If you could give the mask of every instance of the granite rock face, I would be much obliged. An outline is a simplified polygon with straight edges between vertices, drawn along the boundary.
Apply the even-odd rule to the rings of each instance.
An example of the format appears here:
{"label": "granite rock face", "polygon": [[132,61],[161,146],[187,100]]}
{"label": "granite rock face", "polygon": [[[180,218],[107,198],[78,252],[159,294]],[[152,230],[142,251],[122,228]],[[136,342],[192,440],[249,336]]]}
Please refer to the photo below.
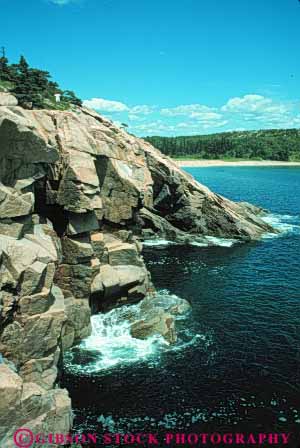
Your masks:
{"label": "granite rock face", "polygon": [[[66,390],[56,389],[46,390],[35,382],[29,382],[24,380],[6,364],[0,364],[0,429],[1,445],[10,448],[15,448],[14,438],[14,433],[17,429],[26,427],[32,431],[34,435],[56,433],[67,434],[72,424],[71,402]],[[49,444],[45,444],[39,446],[49,446]],[[34,444],[33,446],[38,446],[38,444]]]}
{"label": "granite rock face", "polygon": [[[0,363],[0,402],[5,404],[0,410],[0,445],[10,446],[9,436],[13,429],[25,424],[33,430],[46,430],[50,432],[67,432],[71,424],[71,405],[66,391],[56,388],[58,366],[64,351],[91,333],[90,314],[126,304],[137,303],[154,290],[141,254],[143,239],[161,237],[183,242],[207,235],[249,240],[258,238],[271,229],[259,217],[259,209],[247,204],[237,204],[213,193],[180,170],[177,165],[146,142],[128,134],[93,111],[81,107],[75,112],[21,109],[9,94],[0,93],[0,353],[7,363]],[[141,338],[157,333],[164,335],[169,342],[175,342],[176,336],[173,319],[169,312],[150,312],[132,327],[132,333]],[[16,415],[5,410],[16,408]]]}
{"label": "granite rock face", "polygon": [[0,106],[17,106],[18,104],[17,98],[8,92],[4,91],[0,91]]}

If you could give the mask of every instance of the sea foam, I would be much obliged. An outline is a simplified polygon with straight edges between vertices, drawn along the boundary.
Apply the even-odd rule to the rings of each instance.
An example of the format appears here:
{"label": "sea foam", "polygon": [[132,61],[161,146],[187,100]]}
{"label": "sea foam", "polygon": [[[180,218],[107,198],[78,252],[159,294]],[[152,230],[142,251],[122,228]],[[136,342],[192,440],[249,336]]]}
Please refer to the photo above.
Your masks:
{"label": "sea foam", "polygon": [[[178,342],[174,345],[170,345],[162,336],[158,335],[151,336],[143,340],[132,337],[130,330],[132,316],[140,314],[143,301],[138,304],[116,308],[108,312],[95,315],[91,317],[92,330],[92,334],[81,342],[78,346],[68,351],[65,356],[65,370],[75,373],[87,374],[110,370],[116,367],[120,367],[139,362],[146,361],[155,365],[159,362],[160,354],[166,351],[176,351],[196,343],[206,344],[207,340],[205,335],[184,331],[182,339],[179,334]],[[160,290],[154,298],[156,307],[163,305],[167,308],[177,304],[182,299],[166,290]],[[176,320],[182,320],[186,318],[187,314],[175,316]]]}

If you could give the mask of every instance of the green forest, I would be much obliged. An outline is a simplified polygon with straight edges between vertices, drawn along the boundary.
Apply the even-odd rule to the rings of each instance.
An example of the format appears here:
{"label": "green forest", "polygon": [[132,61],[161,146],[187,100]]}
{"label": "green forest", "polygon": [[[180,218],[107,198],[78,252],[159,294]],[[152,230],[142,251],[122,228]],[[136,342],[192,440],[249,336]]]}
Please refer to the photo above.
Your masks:
{"label": "green forest", "polygon": [[288,129],[284,130],[273,129],[269,130],[227,132],[208,135],[169,137],[152,136],[144,138],[149,142],[159,149],[165,154],[171,157],[176,158],[211,159],[231,159],[293,161],[300,161],[300,130],[296,129]]}
{"label": "green forest", "polygon": [[[41,109],[58,109],[65,110],[75,106],[80,106],[83,102],[77,98],[73,91],[67,90],[62,90],[56,82],[52,80],[49,72],[35,68],[30,67],[24,56],[20,57],[19,63],[15,64],[10,64],[3,49],[2,57],[0,57],[0,91],[9,91],[18,99],[19,105],[26,108]],[[60,101],[56,103],[55,94],[61,94]]]}

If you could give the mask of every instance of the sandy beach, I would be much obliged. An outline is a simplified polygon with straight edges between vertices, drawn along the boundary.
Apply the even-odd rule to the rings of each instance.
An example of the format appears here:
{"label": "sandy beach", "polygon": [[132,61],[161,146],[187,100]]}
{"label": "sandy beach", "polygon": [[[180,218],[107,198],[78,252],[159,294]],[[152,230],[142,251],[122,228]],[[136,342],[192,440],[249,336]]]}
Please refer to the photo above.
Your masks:
{"label": "sandy beach", "polygon": [[300,166],[300,162],[296,162],[274,161],[269,160],[259,161],[235,161],[213,160],[173,160],[181,167],[210,167],[221,166],[225,167],[226,166],[231,167],[238,166],[236,167],[243,166]]}

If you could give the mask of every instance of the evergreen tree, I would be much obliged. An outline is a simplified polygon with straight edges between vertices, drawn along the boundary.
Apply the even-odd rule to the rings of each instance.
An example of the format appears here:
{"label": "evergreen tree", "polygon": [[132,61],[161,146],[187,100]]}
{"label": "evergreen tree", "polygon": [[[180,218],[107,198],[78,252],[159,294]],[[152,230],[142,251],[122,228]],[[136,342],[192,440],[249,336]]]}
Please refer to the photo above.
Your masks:
{"label": "evergreen tree", "polygon": [[0,59],[0,79],[1,81],[12,82],[14,81],[15,73],[13,66],[10,66],[7,58],[5,55],[5,51],[3,48],[3,54],[1,58]]}
{"label": "evergreen tree", "polygon": [[18,100],[20,105],[25,105],[29,103],[33,104],[34,96],[34,86],[32,85],[29,66],[24,56],[21,56],[20,59],[19,64],[16,64],[13,66],[16,72],[15,87],[12,92],[16,96]]}
{"label": "evergreen tree", "polygon": [[149,137],[144,138],[166,154],[175,157],[189,156],[206,159],[238,158],[249,159],[278,160],[300,160],[300,130],[296,129],[279,130],[274,129],[270,130],[231,132],[216,134],[181,137],[161,137],[157,136]]}
{"label": "evergreen tree", "polygon": [[4,56],[0,58],[0,79],[3,81],[9,81],[10,79],[10,72],[8,64],[8,59]]}
{"label": "evergreen tree", "polygon": [[[57,83],[51,80],[51,76],[49,72],[42,70],[30,67],[24,56],[21,56],[18,64],[9,65],[5,55],[0,60],[0,80],[5,81],[10,81],[13,85],[12,92],[17,98],[21,106],[26,107],[32,106],[32,108],[68,108],[70,105],[81,106],[83,102],[77,97],[73,91],[67,90],[63,92]],[[58,92],[62,95],[60,105],[56,105],[54,97]]]}
{"label": "evergreen tree", "polygon": [[76,96],[74,92],[69,90],[67,90],[63,92],[62,100],[67,102],[78,106],[82,106],[82,101],[78,98]]}

